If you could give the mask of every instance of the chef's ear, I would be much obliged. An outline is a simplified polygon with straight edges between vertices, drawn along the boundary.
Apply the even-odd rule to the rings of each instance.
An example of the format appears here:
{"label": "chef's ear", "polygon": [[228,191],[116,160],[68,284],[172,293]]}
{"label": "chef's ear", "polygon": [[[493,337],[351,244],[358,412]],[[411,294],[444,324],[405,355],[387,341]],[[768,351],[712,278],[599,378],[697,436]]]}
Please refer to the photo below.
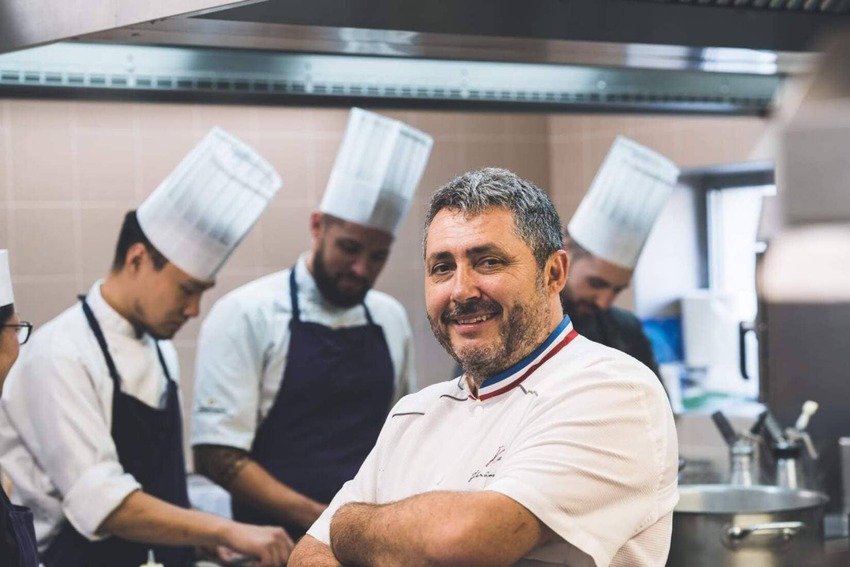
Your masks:
{"label": "chef's ear", "polygon": [[148,251],[144,244],[145,243],[138,242],[131,245],[128,249],[125,258],[124,269],[127,270],[132,274],[138,273],[148,256]]}
{"label": "chef's ear", "polygon": [[550,256],[544,269],[544,283],[547,289],[555,293],[560,293],[566,282],[569,266],[569,256],[565,250],[561,249],[556,251]]}

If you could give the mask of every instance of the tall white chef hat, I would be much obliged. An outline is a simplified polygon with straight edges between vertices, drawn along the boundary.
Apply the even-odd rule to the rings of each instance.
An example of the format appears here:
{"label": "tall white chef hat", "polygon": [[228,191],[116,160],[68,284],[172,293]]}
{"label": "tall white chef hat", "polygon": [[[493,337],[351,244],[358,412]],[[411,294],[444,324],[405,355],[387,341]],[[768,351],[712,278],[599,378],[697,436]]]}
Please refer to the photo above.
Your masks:
{"label": "tall white chef hat", "polygon": [[190,275],[202,280],[212,280],[216,273],[257,220],[281,185],[280,177],[271,165],[250,147],[220,128],[213,128],[178,165],[137,210],[139,224],[146,237],[171,262]]}
{"label": "tall white chef hat", "polygon": [[342,143],[336,158],[320,208],[323,212],[348,221],[378,229],[394,235],[410,206],[412,197],[424,171],[433,142],[430,136],[399,121],[357,108],[352,108]]}
{"label": "tall white chef hat", "polygon": [[9,256],[7,250],[0,250],[0,306],[5,306],[14,303],[14,300],[11,276],[9,265]]}
{"label": "tall white chef hat", "polygon": [[679,170],[675,164],[665,157],[625,137],[618,136],[605,158],[593,181],[591,186],[568,225],[568,233],[580,246],[602,259],[632,270],[636,265],[641,251],[656,219],[677,181]]}

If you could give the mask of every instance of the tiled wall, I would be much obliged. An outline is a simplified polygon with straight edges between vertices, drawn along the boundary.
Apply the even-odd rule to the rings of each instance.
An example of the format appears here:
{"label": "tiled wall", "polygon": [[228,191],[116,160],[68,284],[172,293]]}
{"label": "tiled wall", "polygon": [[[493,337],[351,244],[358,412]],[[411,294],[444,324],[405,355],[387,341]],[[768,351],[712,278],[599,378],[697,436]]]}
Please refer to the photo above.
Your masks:
{"label": "tiled wall", "polygon": [[[348,109],[324,109],[176,104],[0,100],[0,248],[10,248],[19,311],[38,325],[60,312],[108,270],[123,213],[139,204],[210,127],[218,124],[253,145],[274,164],[284,178],[284,187],[268,211],[219,275],[217,286],[205,297],[204,313],[221,294],[260,275],[289,266],[309,246],[308,213],[319,203],[345,124]],[[460,172],[488,165],[507,167],[547,189],[565,220],[575,209],[615,135],[626,134],[662,152],[684,167],[745,159],[764,128],[764,122],[754,118],[712,118],[407,111],[387,113],[431,133],[437,142],[410,214],[401,229],[390,260],[377,286],[399,298],[408,310],[415,332],[420,386],[450,377],[453,364],[432,338],[424,312],[421,231],[425,201],[434,189]],[[181,357],[185,401],[190,400],[198,319],[179,332],[175,341]],[[627,294],[620,302],[628,306],[632,299]]]}

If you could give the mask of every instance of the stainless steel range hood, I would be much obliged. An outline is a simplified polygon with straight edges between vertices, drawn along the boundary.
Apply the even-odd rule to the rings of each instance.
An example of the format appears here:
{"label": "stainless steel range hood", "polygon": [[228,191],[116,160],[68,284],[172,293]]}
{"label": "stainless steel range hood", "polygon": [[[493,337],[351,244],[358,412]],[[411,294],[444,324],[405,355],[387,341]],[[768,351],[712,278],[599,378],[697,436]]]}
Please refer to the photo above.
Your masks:
{"label": "stainless steel range hood", "polygon": [[0,57],[0,94],[63,96],[72,88],[75,95],[217,100],[346,104],[368,98],[370,104],[397,106],[442,106],[761,114],[769,112],[784,77],[807,71],[814,57],[806,48],[820,29],[845,20],[843,4],[822,4],[823,13],[792,9],[789,1],[781,11],[752,2],[693,2],[653,0],[469,0],[446,2],[425,2],[410,0],[268,0],[202,14],[174,16],[76,36],[77,44],[40,52],[47,59],[40,64],[33,54]]}

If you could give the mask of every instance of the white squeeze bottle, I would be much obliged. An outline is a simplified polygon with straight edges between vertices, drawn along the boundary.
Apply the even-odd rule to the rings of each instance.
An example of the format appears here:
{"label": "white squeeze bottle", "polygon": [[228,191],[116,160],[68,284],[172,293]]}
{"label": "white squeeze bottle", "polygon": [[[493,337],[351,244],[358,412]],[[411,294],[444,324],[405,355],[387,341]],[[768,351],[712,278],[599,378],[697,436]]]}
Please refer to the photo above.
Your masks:
{"label": "white squeeze bottle", "polygon": [[146,563],[139,567],[164,567],[162,563],[157,563],[155,560],[154,551],[151,549],[149,549],[148,554],[148,558]]}

